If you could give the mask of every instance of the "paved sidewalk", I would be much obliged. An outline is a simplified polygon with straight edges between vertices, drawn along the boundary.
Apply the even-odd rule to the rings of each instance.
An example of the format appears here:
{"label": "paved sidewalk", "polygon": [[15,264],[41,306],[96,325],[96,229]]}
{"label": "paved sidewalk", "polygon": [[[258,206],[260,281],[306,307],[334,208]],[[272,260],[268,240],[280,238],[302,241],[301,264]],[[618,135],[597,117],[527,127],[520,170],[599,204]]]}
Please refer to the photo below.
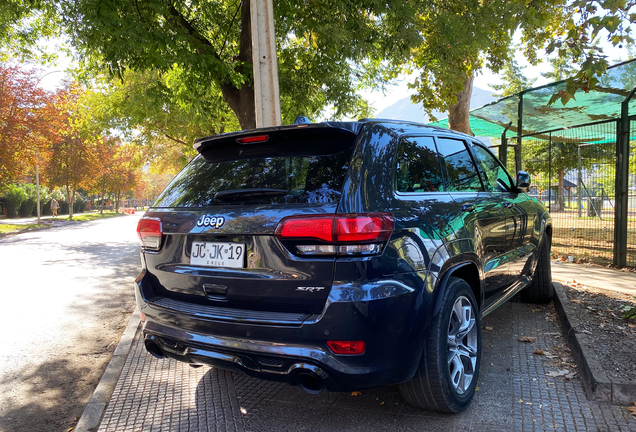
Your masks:
{"label": "paved sidewalk", "polygon": [[[4,219],[0,219],[0,224],[14,224],[18,225],[37,224],[37,217],[30,217],[28,218],[18,218]],[[41,216],[40,219],[41,223],[50,223],[62,217],[68,217],[68,215],[61,215],[54,219],[53,220],[53,216]]]}
{"label": "paved sidewalk", "polygon": [[[277,383],[266,382],[208,367],[194,369],[185,364],[169,360],[158,360],[146,353],[138,332],[98,428],[99,432],[118,431],[337,431],[343,430],[458,431],[636,431],[636,421],[623,407],[600,404],[586,399],[579,378],[567,379],[549,376],[564,367],[575,370],[565,341],[561,334],[560,323],[552,305],[538,307],[510,301],[484,320],[483,344],[484,353],[478,390],[474,401],[466,411],[454,416],[418,410],[404,403],[395,386],[364,391],[359,395],[323,392],[320,396],[311,396],[297,388]],[[559,363],[545,355],[533,354],[537,349],[550,353],[562,353]],[[523,343],[518,340],[520,336],[537,337],[536,343]]]}
{"label": "paved sidewalk", "polygon": [[563,282],[575,280],[583,285],[630,294],[636,296],[636,273],[614,269],[565,262],[556,261],[552,260],[552,278],[554,281]]}

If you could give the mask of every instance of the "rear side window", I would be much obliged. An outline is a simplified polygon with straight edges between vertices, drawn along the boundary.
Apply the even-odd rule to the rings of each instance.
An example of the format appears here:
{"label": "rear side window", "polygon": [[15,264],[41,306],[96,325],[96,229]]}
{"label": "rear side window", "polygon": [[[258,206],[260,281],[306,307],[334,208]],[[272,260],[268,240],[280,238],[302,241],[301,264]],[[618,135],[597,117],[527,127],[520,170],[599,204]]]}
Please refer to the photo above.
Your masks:
{"label": "rear side window", "polygon": [[433,192],[442,190],[442,178],[440,165],[435,144],[432,137],[406,137],[401,140],[398,150],[397,173],[397,190],[400,192]]}
{"label": "rear side window", "polygon": [[334,154],[322,155],[285,156],[278,154],[271,157],[254,157],[216,162],[207,162],[199,155],[185,167],[165,189],[154,204],[155,207],[203,207],[228,204],[275,204],[298,203],[331,203],[339,200],[352,153],[353,146]]}
{"label": "rear side window", "polygon": [[464,141],[460,140],[437,137],[437,146],[443,160],[443,169],[445,180],[445,185],[446,191],[453,192],[473,192],[484,191],[476,168]]}
{"label": "rear side window", "polygon": [[511,181],[508,174],[496,158],[484,148],[478,145],[471,144],[476,163],[483,180],[486,191],[495,192],[505,192],[511,189]]}

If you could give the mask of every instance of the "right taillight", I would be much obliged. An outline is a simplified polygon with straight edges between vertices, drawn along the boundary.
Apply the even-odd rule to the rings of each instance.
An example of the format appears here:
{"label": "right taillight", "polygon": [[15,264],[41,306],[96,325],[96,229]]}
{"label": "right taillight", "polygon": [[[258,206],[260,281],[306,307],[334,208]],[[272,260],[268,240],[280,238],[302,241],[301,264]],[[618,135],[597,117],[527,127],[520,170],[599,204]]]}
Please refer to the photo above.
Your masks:
{"label": "right taillight", "polygon": [[137,233],[142,246],[146,250],[156,251],[160,250],[163,237],[161,220],[156,218],[141,218],[138,223],[137,229]]}
{"label": "right taillight", "polygon": [[282,241],[294,241],[298,253],[304,255],[370,255],[379,253],[385,243],[390,237],[394,228],[394,219],[390,213],[366,213],[362,214],[327,215],[307,216],[293,216],[282,219],[276,229],[275,234]]}

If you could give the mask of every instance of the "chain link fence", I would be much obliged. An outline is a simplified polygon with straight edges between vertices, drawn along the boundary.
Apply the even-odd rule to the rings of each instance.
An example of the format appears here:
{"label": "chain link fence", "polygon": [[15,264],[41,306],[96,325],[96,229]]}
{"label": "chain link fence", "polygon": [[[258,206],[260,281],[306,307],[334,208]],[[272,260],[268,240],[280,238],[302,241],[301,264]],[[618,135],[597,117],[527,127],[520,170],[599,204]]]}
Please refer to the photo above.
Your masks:
{"label": "chain link fence", "polygon": [[[532,181],[529,195],[540,201],[549,209],[553,222],[553,237],[552,252],[554,257],[575,262],[590,262],[606,266],[613,262],[614,253],[616,157],[616,138],[617,122],[614,120],[523,136],[521,146],[521,169],[530,173]],[[629,197],[628,214],[628,243],[627,266],[636,267],[636,153],[630,153]],[[515,172],[516,137],[510,137],[506,164],[511,172]],[[636,119],[632,119],[630,136],[636,136]]]}

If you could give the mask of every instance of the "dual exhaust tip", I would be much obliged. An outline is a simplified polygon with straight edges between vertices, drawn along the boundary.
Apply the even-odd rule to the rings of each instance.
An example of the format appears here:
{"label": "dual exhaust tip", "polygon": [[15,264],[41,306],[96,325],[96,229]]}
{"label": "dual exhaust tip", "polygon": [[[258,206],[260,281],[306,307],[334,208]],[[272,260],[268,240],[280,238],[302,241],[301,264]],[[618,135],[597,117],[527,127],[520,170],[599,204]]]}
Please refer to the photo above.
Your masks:
{"label": "dual exhaust tip", "polygon": [[[297,363],[290,367],[288,374],[290,378],[290,384],[296,385],[309,394],[314,395],[320,394],[324,388],[324,380],[328,378],[328,374],[320,368],[311,364]],[[160,359],[164,359],[165,355],[159,344],[155,336],[151,336],[146,338],[144,342],[146,350],[154,357]]]}

